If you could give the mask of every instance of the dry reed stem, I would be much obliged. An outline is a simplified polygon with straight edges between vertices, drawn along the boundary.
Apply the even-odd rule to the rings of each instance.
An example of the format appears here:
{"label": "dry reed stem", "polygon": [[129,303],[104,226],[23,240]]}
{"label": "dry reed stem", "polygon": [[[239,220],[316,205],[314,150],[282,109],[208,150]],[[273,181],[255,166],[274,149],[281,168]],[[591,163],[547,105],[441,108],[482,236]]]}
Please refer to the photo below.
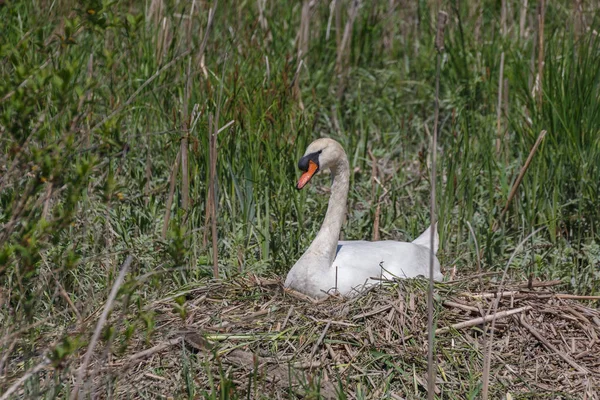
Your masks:
{"label": "dry reed stem", "polygon": [[[505,77],[503,84],[503,95],[504,99],[502,109],[503,107],[503,113],[505,121],[509,121],[509,79]],[[509,149],[509,144],[506,138],[508,131],[508,124],[505,124],[502,134],[501,140],[504,144],[504,149],[505,163],[508,163]]]}
{"label": "dry reed stem", "polygon": [[151,21],[155,24],[158,24],[162,18],[162,12],[164,8],[163,0],[152,0],[146,12],[146,23]]}
{"label": "dry reed stem", "polygon": [[304,0],[302,4],[300,27],[298,32],[296,41],[297,45],[297,65],[296,72],[293,79],[293,85],[292,87],[293,97],[298,100],[299,105],[301,109],[304,109],[304,105],[302,99],[299,81],[299,73],[302,66],[305,61],[309,46],[310,20],[310,0]]}
{"label": "dry reed stem", "polygon": [[509,297],[519,293],[519,291],[504,291],[502,292],[484,293],[476,294],[464,293],[458,294],[463,297],[468,297],[473,299],[498,298]]}
{"label": "dry reed stem", "polygon": [[[384,30],[382,39],[383,45],[385,49],[388,53],[392,51],[393,47],[394,37],[394,33],[396,25],[393,17],[397,7],[396,0],[388,0],[388,6],[387,11],[384,17],[387,21],[384,26]],[[404,37],[406,37],[405,34],[404,29],[402,29]],[[404,16],[400,15],[400,19],[402,20]]]}
{"label": "dry reed stem", "polygon": [[577,38],[585,31],[584,26],[585,28],[585,22],[583,12],[583,7],[582,0],[575,0],[575,7],[576,11],[573,16],[574,22],[574,30]]}
{"label": "dry reed stem", "polygon": [[380,231],[380,224],[381,206],[381,202],[377,202],[377,204],[374,217],[373,232],[373,241],[378,241],[380,238],[379,229]]}
{"label": "dry reed stem", "polygon": [[70,397],[71,400],[78,399],[78,393],[83,383],[91,357],[102,330],[106,322],[114,301],[128,271],[133,259],[133,255],[129,255],[126,259],[122,266],[118,276],[114,283],[102,313],[98,321],[82,363],[78,371],[76,383]]}
{"label": "dry reed stem", "polygon": [[302,3],[301,16],[300,27],[297,36],[297,50],[298,48],[297,56],[298,60],[305,58],[305,57],[308,52],[309,43],[310,23],[310,0],[304,0]]}
{"label": "dry reed stem", "polygon": [[220,130],[218,125],[223,93],[223,86],[226,64],[226,59],[223,64],[221,83],[217,103],[215,117],[212,123],[212,132],[209,128],[209,158],[210,168],[209,185],[211,189],[209,192],[211,197],[210,201],[211,207],[211,235],[212,239],[213,273],[214,278],[219,278],[218,255],[218,244],[217,221],[217,183],[216,179],[217,157],[217,137]]}
{"label": "dry reed stem", "polygon": [[[208,225],[211,219],[212,211],[212,203],[215,196],[213,193],[213,187],[210,183],[210,176],[212,173],[212,165],[210,159],[212,153],[211,146],[211,141],[213,129],[213,124],[212,115],[209,113],[208,120],[209,150],[209,183],[205,211],[205,224],[203,238],[202,247],[206,248],[207,243]],[[210,31],[213,24],[214,16],[219,1],[215,0],[213,7],[209,11],[207,26],[203,39],[198,52],[196,56],[199,64],[199,68],[204,71],[205,76],[207,76],[206,70],[204,64],[204,57]]]}
{"label": "dry reed stem", "polygon": [[539,41],[538,50],[538,70],[537,89],[538,107],[541,112],[542,107],[543,91],[543,77],[544,55],[544,37],[545,15],[545,0],[540,0],[538,19],[538,37]]}
{"label": "dry reed stem", "polygon": [[53,184],[52,182],[48,182],[47,184],[45,196],[43,209],[41,218],[47,220],[53,191]]}
{"label": "dry reed stem", "polygon": [[314,345],[311,351],[309,359],[312,359],[315,355],[315,354],[326,335],[329,328],[332,322],[333,321],[329,320],[326,325],[322,332],[322,333],[317,341]]}
{"label": "dry reed stem", "polygon": [[474,231],[469,221],[466,221],[470,233],[475,245],[477,265],[477,275],[479,279],[480,285],[480,291],[483,292],[483,284],[481,266],[481,257],[477,239]]}
{"label": "dry reed stem", "polygon": [[436,211],[435,207],[436,199],[436,165],[437,143],[439,112],[439,85],[441,65],[441,56],[444,49],[444,32],[448,17],[447,13],[443,11],[438,11],[437,32],[435,42],[435,46],[437,51],[436,60],[435,106],[434,127],[432,138],[431,157],[431,186],[430,209],[430,254],[429,277],[428,300],[428,376],[427,384],[428,399],[433,400],[435,393],[435,385],[436,369],[434,357],[434,320],[433,311],[434,307],[433,300],[434,283],[435,249],[435,235],[437,228],[436,221]]}
{"label": "dry reed stem", "polygon": [[[187,214],[189,210],[189,177],[188,154],[188,146],[190,131],[189,110],[189,106],[191,95],[191,57],[187,63],[184,86],[184,95],[182,109],[182,129],[183,135],[180,141],[181,167],[182,180],[181,187],[181,204],[184,211],[184,226],[187,219]],[[192,27],[195,2],[192,2],[186,32],[186,50],[191,53],[192,42],[191,31]]]}
{"label": "dry reed stem", "polygon": [[176,344],[180,343],[182,338],[178,336],[178,338],[167,341],[168,342],[161,343],[153,347],[139,352],[134,354],[128,358],[127,362],[132,363],[139,360],[147,357],[163,350],[167,348]]}
{"label": "dry reed stem", "polygon": [[481,2],[478,8],[478,14],[477,19],[475,23],[474,34],[475,40],[480,46],[481,44],[481,40],[482,36],[481,31],[483,23],[483,14],[484,8],[482,3]]}
{"label": "dry reed stem", "polygon": [[298,100],[298,103],[301,110],[304,110],[304,105],[302,101],[301,93],[299,85],[299,77],[301,69],[304,64],[304,60],[300,59],[296,68],[296,70],[292,80],[292,95],[294,99]]}
{"label": "dry reed stem", "polygon": [[[541,3],[537,2],[535,11],[528,16],[528,23],[529,27],[528,32],[532,32],[533,37],[531,41],[532,46],[531,47],[529,72],[528,77],[528,87],[530,91],[532,98],[536,97],[535,89],[536,79],[536,61],[537,49],[539,41],[538,37],[539,31],[538,26],[537,28],[538,20],[537,16],[539,13],[540,4]],[[526,111],[529,113],[529,110]]]}
{"label": "dry reed stem", "polygon": [[198,52],[196,56],[200,69],[204,71],[205,76],[207,76],[206,69],[204,63],[204,57],[209,35],[211,31],[211,26],[212,28],[215,13],[218,4],[218,0],[215,0],[213,7],[209,11],[208,20],[204,36]]}
{"label": "dry reed stem", "polygon": [[497,128],[496,151],[499,154],[501,150],[502,138],[503,136],[501,120],[502,111],[503,89],[504,78],[503,80],[504,73],[504,69],[505,53],[502,51],[500,61],[500,67],[498,85],[497,115]]}
{"label": "dry reed stem", "polygon": [[78,324],[81,325],[83,320],[82,316],[78,309],[77,309],[75,305],[54,272],[49,265],[45,256],[40,254],[42,260],[52,276],[57,286],[61,296],[67,303],[77,318]]}
{"label": "dry reed stem", "polygon": [[[486,339],[487,347],[485,350],[484,361],[484,365],[482,377],[483,382],[482,397],[484,400],[488,399],[490,370],[491,364],[491,352],[495,327],[495,320],[492,320],[492,322],[489,334],[489,339]],[[539,228],[530,234],[522,241],[517,246],[511,255],[503,272],[499,288],[499,292],[503,291],[509,267],[512,263],[512,261],[518,252],[527,241],[543,228]],[[495,300],[488,308],[487,315],[493,309],[492,313],[496,315],[501,297],[501,296],[495,298]]]}
{"label": "dry reed stem", "polygon": [[267,33],[267,35],[266,39],[268,42],[272,41],[272,35],[270,31],[269,32],[268,22],[265,16],[265,12],[266,0],[257,0],[257,5],[259,12],[259,18],[258,18],[261,29]]}
{"label": "dry reed stem", "polygon": [[524,176],[527,171],[538,148],[545,137],[547,130],[542,130],[539,135],[531,150],[525,163],[521,169],[519,174],[516,180],[511,188],[507,201],[500,215],[493,225],[492,230],[494,232],[496,232],[510,205]]}
{"label": "dry reed stem", "polygon": [[525,39],[526,29],[526,24],[528,5],[528,0],[523,0],[522,4],[521,5],[520,15],[519,26],[519,34],[521,39]]}
{"label": "dry reed stem", "polygon": [[265,55],[265,77],[263,81],[263,85],[266,86],[270,81],[270,68],[269,59],[267,55]]}
{"label": "dry reed stem", "polygon": [[285,318],[282,324],[280,329],[282,330],[285,329],[286,326],[294,310],[294,306],[292,305],[291,305]]}
{"label": "dry reed stem", "polygon": [[333,0],[334,4],[335,19],[336,41],[336,48],[339,51],[341,44],[343,32],[342,31],[342,16],[341,12],[342,0]]}
{"label": "dry reed stem", "polygon": [[329,16],[327,21],[326,30],[326,36],[324,40],[329,41],[331,29],[333,18],[335,11],[336,0],[332,0],[330,3],[329,8]]}
{"label": "dry reed stem", "polygon": [[376,185],[378,181],[377,176],[378,173],[377,160],[369,148],[368,154],[371,159],[372,164],[371,173],[371,178],[372,182],[371,189],[371,204],[376,204],[376,207],[373,225],[372,241],[378,241],[380,237],[379,235],[380,217],[381,202],[376,197]]}
{"label": "dry reed stem", "polygon": [[151,188],[152,168],[151,144],[150,134],[146,134],[146,152],[145,175],[146,180],[144,188],[144,202],[145,206],[149,206]]}
{"label": "dry reed stem", "polygon": [[503,36],[506,36],[507,32],[507,4],[506,0],[502,0],[501,3],[501,32]]}
{"label": "dry reed stem", "polygon": [[583,300],[600,300],[600,296],[583,295],[563,294],[559,294],[561,293],[553,295],[557,298],[562,299]]}
{"label": "dry reed stem", "polygon": [[217,156],[216,141],[217,121],[215,118],[209,126],[213,129],[212,133],[209,129],[209,163],[210,167],[209,180],[209,201],[208,199],[211,227],[211,233],[213,253],[213,275],[216,279],[219,277],[217,244],[217,220],[216,222],[217,215],[216,204],[217,200],[216,189],[216,174]]}
{"label": "dry reed stem", "polygon": [[162,17],[161,22],[158,26],[158,32],[156,41],[157,43],[156,55],[156,59],[158,64],[162,63],[162,59],[168,50],[166,51],[170,46],[173,40],[173,36],[171,26],[171,20],[166,17]]}
{"label": "dry reed stem", "polygon": [[[93,79],[94,53],[90,53],[88,60],[87,67],[87,79],[89,83]],[[83,146],[89,147],[90,143],[90,137],[89,132],[86,132],[84,138],[83,142]],[[90,88],[85,95],[85,100],[90,103],[92,99],[92,91]],[[88,122],[90,117],[90,113],[88,112],[87,116]]]}
{"label": "dry reed stem", "polygon": [[361,4],[361,0],[352,0],[352,4],[348,13],[348,19],[346,22],[342,38],[338,45],[335,70],[338,78],[337,98],[340,100],[345,90],[345,86],[348,69],[353,27],[358,14],[358,10]]}
{"label": "dry reed stem", "polygon": [[490,322],[510,316],[516,314],[531,310],[533,308],[530,306],[525,306],[516,309],[506,310],[496,313],[482,317],[480,317],[437,329],[434,333],[439,334],[444,333],[449,331],[452,329],[456,330],[469,327],[480,325],[485,323]]}
{"label": "dry reed stem", "polygon": [[169,191],[167,199],[164,221],[163,222],[163,227],[161,236],[163,240],[166,239],[169,224],[170,220],[171,210],[174,197],[176,178],[180,160],[181,156],[181,149],[179,149],[176,158],[172,167],[169,179]]}
{"label": "dry reed stem", "polygon": [[213,187],[210,183],[210,179],[212,172],[212,166],[211,162],[212,152],[212,142],[213,122],[213,118],[212,113],[208,113],[208,135],[209,157],[209,168],[208,166],[209,174],[209,183],[207,189],[207,193],[205,209],[205,223],[203,235],[202,247],[206,248],[207,244],[208,234],[212,213],[212,202],[214,198],[212,194]]}
{"label": "dry reed stem", "polygon": [[457,308],[466,311],[474,313],[480,313],[480,308],[459,303],[452,301],[444,301],[443,304],[448,307]]}

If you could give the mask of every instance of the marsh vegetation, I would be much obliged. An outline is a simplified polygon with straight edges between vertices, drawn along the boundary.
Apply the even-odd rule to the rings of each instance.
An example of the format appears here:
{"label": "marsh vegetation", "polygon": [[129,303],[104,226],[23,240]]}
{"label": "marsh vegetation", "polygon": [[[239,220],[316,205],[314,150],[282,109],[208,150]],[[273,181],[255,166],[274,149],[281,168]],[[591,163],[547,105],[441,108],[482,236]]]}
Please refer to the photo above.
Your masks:
{"label": "marsh vegetation", "polygon": [[[509,259],[508,276],[510,282],[554,281],[563,294],[600,295],[600,33],[598,3],[578,1],[386,1],[354,0],[314,1],[85,1],[0,1],[0,342],[0,393],[18,383],[16,397],[72,397],[75,389],[107,398],[125,387],[131,396],[270,397],[258,388],[267,381],[237,378],[214,360],[230,346],[276,353],[284,347],[289,362],[295,354],[286,343],[299,340],[298,355],[331,357],[353,341],[351,331],[339,333],[345,342],[320,338],[328,320],[305,309],[316,321],[296,316],[280,289],[269,282],[285,275],[316,234],[327,204],[328,179],[320,177],[308,191],[296,191],[297,162],[311,140],[323,136],[337,139],[347,151],[351,169],[348,219],[342,230],[344,239],[413,239],[429,225],[431,135],[433,131],[435,67],[435,20],[439,7],[449,14],[440,72],[440,120],[437,153],[437,206],[441,239],[439,258],[449,281],[467,278],[469,290],[493,289]],[[360,360],[363,373],[347,367],[335,368],[338,378],[329,377],[341,398],[420,397],[424,394],[422,341],[397,336],[403,328],[382,328],[380,339],[374,322],[357,336],[374,345],[401,343],[415,351],[401,360],[371,349],[367,358],[350,349],[344,361]],[[253,326],[239,342],[215,336],[207,355],[177,341],[168,365],[145,367],[130,356],[173,339],[175,319],[179,329],[216,327],[235,306],[246,307],[247,315],[266,310],[304,330],[267,336]],[[444,376],[438,395],[448,399],[479,395],[483,354],[470,336],[452,331],[463,343],[460,357],[441,349],[438,355],[453,372]],[[412,312],[420,313],[423,284],[417,281],[378,294],[406,298]],[[123,384],[120,373],[106,372],[124,365],[144,372],[159,386]],[[491,392],[497,399],[511,385],[492,377]],[[449,289],[440,287],[436,299],[436,315],[444,317],[443,297]],[[522,383],[519,393],[536,393],[541,387]],[[108,319],[89,346],[104,310]],[[417,318],[408,328],[407,337],[423,327]],[[518,186],[515,182],[530,153],[531,159]],[[364,299],[366,309],[386,302]],[[343,309],[335,299],[324,309]],[[376,379],[369,370],[386,371]]]}

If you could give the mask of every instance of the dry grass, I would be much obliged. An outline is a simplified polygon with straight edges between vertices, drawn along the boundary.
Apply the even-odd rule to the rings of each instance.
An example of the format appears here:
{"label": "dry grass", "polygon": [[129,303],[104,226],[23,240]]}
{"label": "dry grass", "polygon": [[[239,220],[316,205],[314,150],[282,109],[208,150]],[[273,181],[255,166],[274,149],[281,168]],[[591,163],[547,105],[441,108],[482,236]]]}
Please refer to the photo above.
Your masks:
{"label": "dry grass", "polygon": [[[135,397],[204,396],[226,398],[290,398],[418,398],[425,395],[427,370],[427,329],[426,280],[405,281],[374,288],[358,298],[346,300],[333,297],[316,303],[282,290],[279,280],[239,278],[229,282],[213,282],[186,291],[184,295],[156,302],[151,307],[157,316],[156,332],[151,342],[136,337],[124,353],[110,355],[107,363],[100,358],[100,365],[89,364],[95,375],[88,379],[87,389],[100,397],[129,394]],[[490,394],[495,399],[510,393],[520,398],[537,393],[555,394],[567,398],[598,398],[595,389],[600,383],[600,339],[600,311],[576,299],[567,299],[549,290],[559,282],[536,282],[531,290],[524,284],[508,285],[502,293],[492,348]],[[435,356],[438,364],[436,394],[442,398],[455,398],[457,393],[475,397],[479,391],[483,362],[482,332],[488,328],[478,320],[496,297],[498,288],[493,279],[486,279],[484,293],[479,292],[479,279],[466,278],[436,287],[437,344]],[[81,361],[73,359],[73,368]],[[49,380],[40,386],[53,385]]]}

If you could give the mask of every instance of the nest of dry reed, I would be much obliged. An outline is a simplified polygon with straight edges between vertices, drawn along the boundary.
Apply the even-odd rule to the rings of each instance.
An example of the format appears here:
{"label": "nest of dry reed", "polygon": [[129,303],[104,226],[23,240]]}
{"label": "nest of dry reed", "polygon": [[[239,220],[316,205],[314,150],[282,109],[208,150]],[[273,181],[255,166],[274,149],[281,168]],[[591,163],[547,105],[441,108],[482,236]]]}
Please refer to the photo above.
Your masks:
{"label": "nest of dry reed", "polygon": [[[118,377],[117,393],[156,395],[169,397],[213,395],[222,398],[269,398],[339,398],[342,392],[349,398],[420,398],[425,396],[427,384],[427,281],[408,280],[373,288],[359,297],[348,300],[333,297],[314,303],[285,291],[277,280],[239,278],[229,282],[214,282],[185,292],[185,304],[175,307],[173,297],[154,303],[153,308],[159,316],[155,343],[140,342],[130,348],[131,353],[117,359],[113,357],[96,378],[97,383]],[[480,387],[486,356],[490,363],[490,397],[495,398],[546,393],[563,398],[598,398],[597,390],[600,386],[600,316],[595,299],[556,293],[553,289],[559,282],[507,285],[500,294],[496,284],[470,278],[436,286],[436,350],[437,371],[436,392],[441,398],[464,398],[468,393],[477,394]],[[493,314],[495,301],[497,305],[495,325],[483,317]],[[105,393],[100,384],[97,394]],[[491,341],[490,354],[485,350]]]}

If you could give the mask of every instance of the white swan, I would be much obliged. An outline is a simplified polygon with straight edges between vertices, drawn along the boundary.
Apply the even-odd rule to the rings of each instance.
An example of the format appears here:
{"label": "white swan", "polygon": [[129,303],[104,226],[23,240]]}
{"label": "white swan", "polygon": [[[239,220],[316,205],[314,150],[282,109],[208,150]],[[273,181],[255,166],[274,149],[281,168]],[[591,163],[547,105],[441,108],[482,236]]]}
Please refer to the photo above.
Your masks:
{"label": "white swan", "polygon": [[[297,184],[297,188],[302,189],[318,171],[330,169],[333,179],[328,207],[322,226],[310,246],[288,273],[284,286],[314,298],[320,298],[336,291],[345,296],[355,295],[363,288],[378,281],[369,278],[412,278],[420,275],[428,277],[430,261],[430,227],[411,243],[394,241],[339,241],[339,235],[346,215],[347,199],[349,188],[349,163],[345,152],[339,143],[334,140],[325,138],[314,141],[309,146],[297,165],[303,172]],[[442,279],[439,262],[436,257],[434,261],[434,277],[437,281]],[[436,225],[434,225],[435,233],[434,252],[437,252],[439,239]]]}

